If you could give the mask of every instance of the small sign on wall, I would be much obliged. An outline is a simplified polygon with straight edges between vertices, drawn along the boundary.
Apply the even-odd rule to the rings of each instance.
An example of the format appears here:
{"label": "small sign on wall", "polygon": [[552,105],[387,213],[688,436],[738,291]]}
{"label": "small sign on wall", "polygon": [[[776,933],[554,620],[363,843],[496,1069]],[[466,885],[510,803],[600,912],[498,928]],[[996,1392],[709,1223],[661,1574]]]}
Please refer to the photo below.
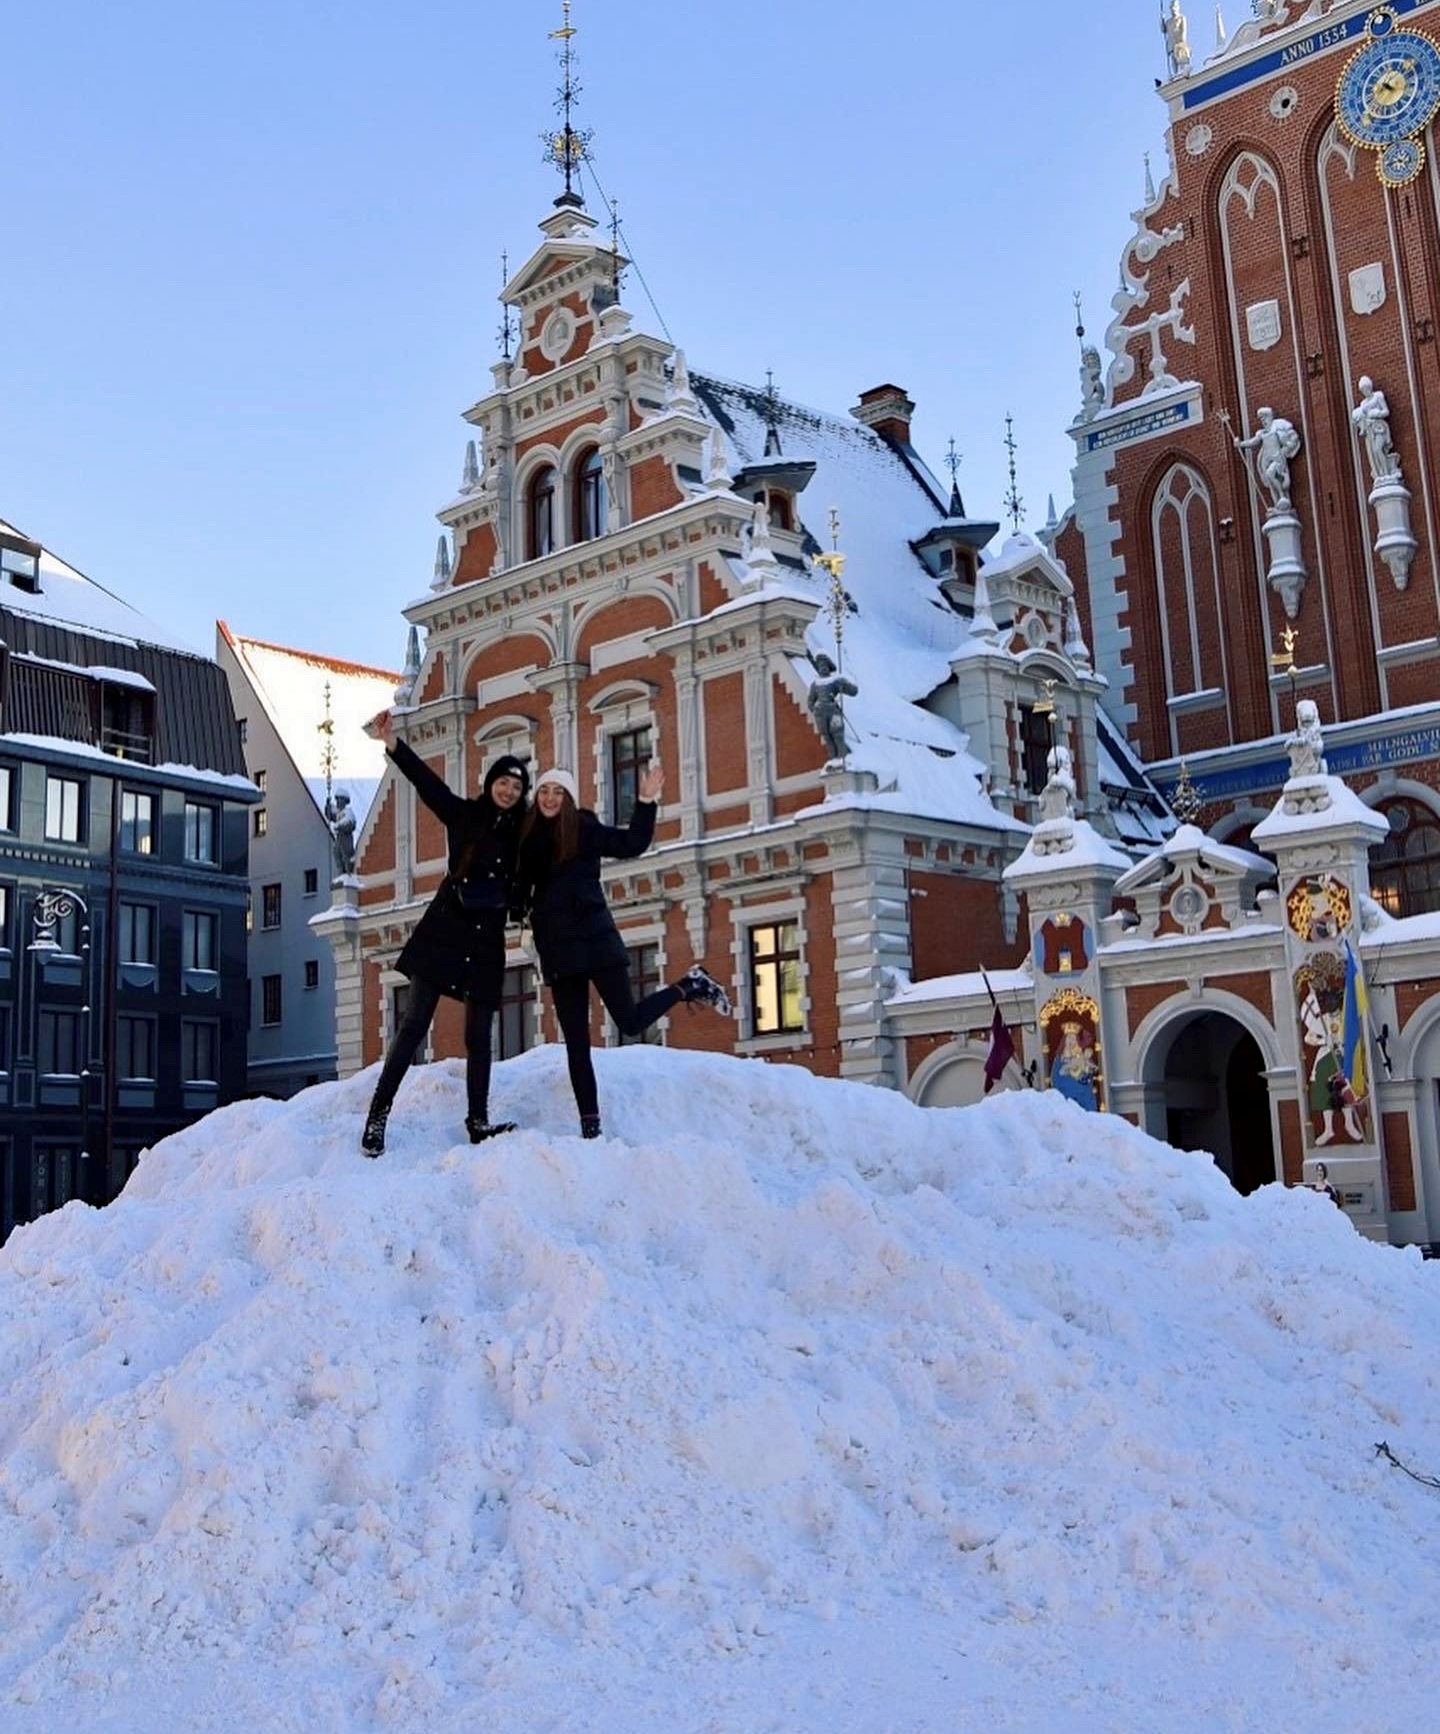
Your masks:
{"label": "small sign on wall", "polygon": [[1253,350],[1264,351],[1278,343],[1281,335],[1281,318],[1279,302],[1276,298],[1249,305],[1246,310],[1246,321],[1249,344]]}

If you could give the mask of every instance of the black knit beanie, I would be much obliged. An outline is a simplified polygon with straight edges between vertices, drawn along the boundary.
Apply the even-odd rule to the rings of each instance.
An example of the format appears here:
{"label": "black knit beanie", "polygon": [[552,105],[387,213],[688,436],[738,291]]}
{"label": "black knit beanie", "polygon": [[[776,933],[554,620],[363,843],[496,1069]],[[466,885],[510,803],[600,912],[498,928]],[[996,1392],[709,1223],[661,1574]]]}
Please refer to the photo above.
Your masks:
{"label": "black knit beanie", "polygon": [[522,786],[522,799],[529,797],[530,777],[528,769],[524,762],[515,756],[506,754],[500,757],[486,771],[483,787],[486,795],[490,795],[493,785],[497,778],[508,775],[518,778]]}

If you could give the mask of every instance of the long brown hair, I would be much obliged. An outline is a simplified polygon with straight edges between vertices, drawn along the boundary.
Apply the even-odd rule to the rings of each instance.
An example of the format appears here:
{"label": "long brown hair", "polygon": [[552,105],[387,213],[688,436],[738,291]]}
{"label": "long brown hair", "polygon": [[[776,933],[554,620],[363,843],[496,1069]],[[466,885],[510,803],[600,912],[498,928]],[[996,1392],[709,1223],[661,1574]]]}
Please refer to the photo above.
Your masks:
{"label": "long brown hair", "polygon": [[575,803],[567,791],[561,789],[561,808],[553,820],[547,820],[540,810],[538,800],[530,806],[524,817],[520,837],[520,849],[531,863],[545,870],[561,865],[573,859],[578,851],[579,813]]}

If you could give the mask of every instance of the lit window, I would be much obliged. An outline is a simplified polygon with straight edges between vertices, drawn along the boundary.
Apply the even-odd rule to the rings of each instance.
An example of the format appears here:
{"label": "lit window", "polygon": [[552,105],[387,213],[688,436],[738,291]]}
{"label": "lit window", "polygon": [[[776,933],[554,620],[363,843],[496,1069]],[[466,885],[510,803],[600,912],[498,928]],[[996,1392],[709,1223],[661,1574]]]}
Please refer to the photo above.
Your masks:
{"label": "lit window", "polygon": [[282,977],[277,974],[262,977],[262,1024],[268,1026],[278,1025],[282,1020]]}
{"label": "lit window", "polygon": [[1389,914],[1401,917],[1440,910],[1440,819],[1427,807],[1410,798],[1387,802],[1383,810],[1391,829],[1385,841],[1371,852],[1371,894]]}
{"label": "lit window", "polygon": [[752,1033],[756,1035],[798,1031],[803,1028],[801,975],[798,924],[792,921],[753,927],[749,931],[751,989]]}
{"label": "lit window", "polygon": [[82,785],[79,781],[61,777],[47,776],[45,836],[46,840],[68,842],[80,842],[80,821]]}
{"label": "lit window", "polygon": [[124,789],[121,794],[119,845],[122,850],[147,855],[153,852],[154,799],[151,794]]}
{"label": "lit window", "polygon": [[262,888],[262,929],[276,929],[281,925],[282,887],[279,882],[266,884]]}
{"label": "lit window", "polygon": [[182,966],[187,969],[208,971],[216,969],[218,918],[215,912],[188,910],[182,913]]}
{"label": "lit window", "polygon": [[216,860],[215,831],[215,809],[209,805],[187,801],[184,810],[184,854],[186,861],[213,864]]}

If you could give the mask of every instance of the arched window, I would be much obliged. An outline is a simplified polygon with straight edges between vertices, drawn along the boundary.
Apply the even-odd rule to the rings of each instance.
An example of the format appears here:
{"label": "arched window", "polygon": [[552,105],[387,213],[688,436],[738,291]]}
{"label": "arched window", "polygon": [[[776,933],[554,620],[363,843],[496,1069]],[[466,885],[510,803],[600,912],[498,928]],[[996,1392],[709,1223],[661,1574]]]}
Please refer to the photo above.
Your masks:
{"label": "arched window", "polygon": [[555,494],[556,472],[552,466],[545,466],[536,472],[530,483],[527,495],[528,558],[538,558],[551,552],[555,544]]}
{"label": "arched window", "polygon": [[794,529],[792,503],[789,495],[781,492],[771,491],[768,496],[768,517],[773,528],[789,531]]}
{"label": "arched window", "polygon": [[597,447],[591,447],[581,456],[574,469],[574,494],[572,522],[574,528],[573,541],[583,541],[602,535],[605,531],[608,512],[608,500],[601,454]]}
{"label": "arched window", "polygon": [[1380,809],[1391,827],[1387,839],[1371,851],[1371,885],[1373,897],[1389,914],[1400,917],[1440,910],[1440,817],[1416,799],[1400,798],[1385,802]]}

